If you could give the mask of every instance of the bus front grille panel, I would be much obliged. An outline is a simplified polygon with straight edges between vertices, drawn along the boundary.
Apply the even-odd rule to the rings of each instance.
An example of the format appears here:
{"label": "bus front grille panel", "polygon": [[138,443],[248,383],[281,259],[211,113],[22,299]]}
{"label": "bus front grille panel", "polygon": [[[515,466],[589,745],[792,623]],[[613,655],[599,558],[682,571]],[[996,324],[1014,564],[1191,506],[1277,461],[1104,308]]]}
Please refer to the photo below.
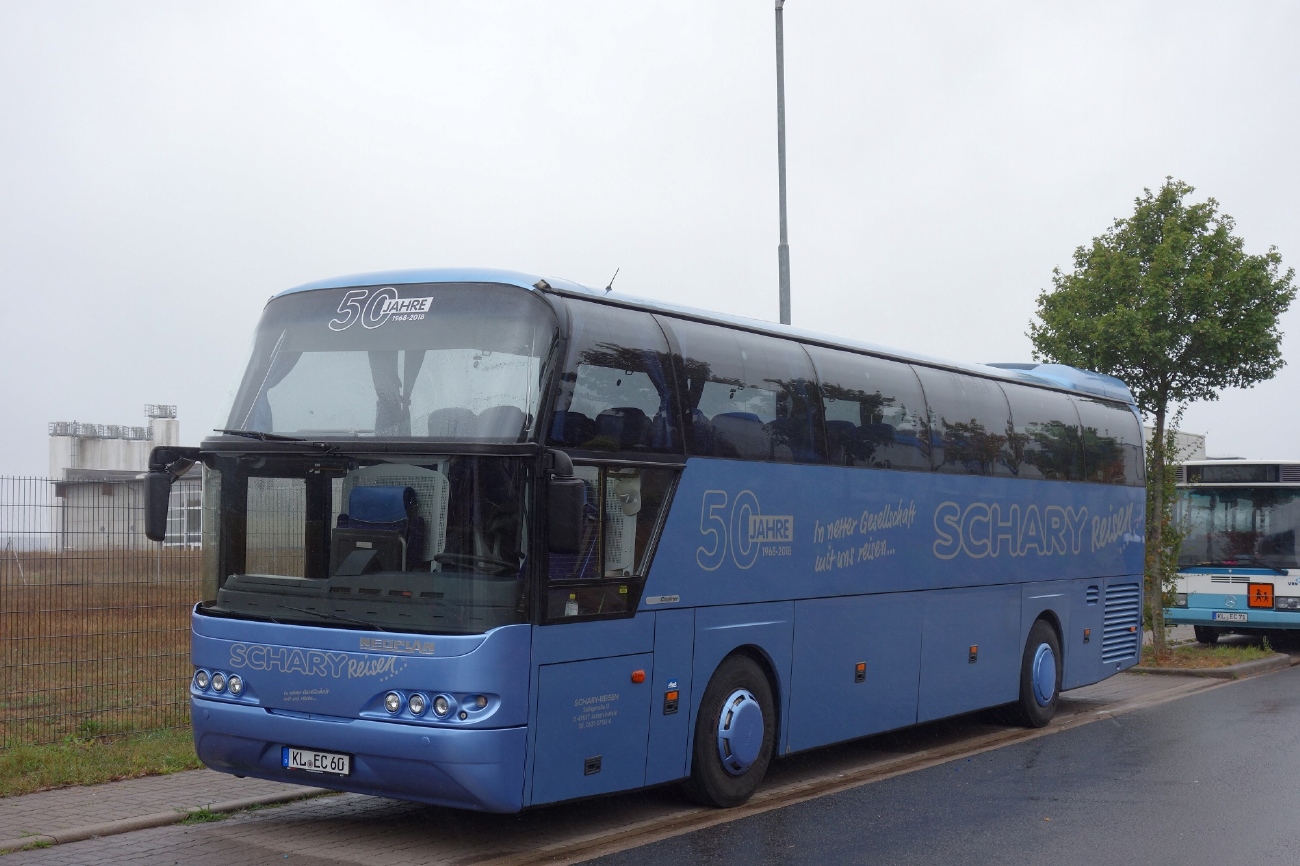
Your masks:
{"label": "bus front grille panel", "polygon": [[1134,656],[1138,649],[1138,627],[1141,613],[1140,600],[1140,587],[1136,584],[1118,584],[1107,587],[1105,597],[1102,662],[1114,662]]}
{"label": "bus front grille panel", "polygon": [[1251,577],[1244,575],[1211,575],[1210,579],[1212,583],[1247,584],[1251,581]]}

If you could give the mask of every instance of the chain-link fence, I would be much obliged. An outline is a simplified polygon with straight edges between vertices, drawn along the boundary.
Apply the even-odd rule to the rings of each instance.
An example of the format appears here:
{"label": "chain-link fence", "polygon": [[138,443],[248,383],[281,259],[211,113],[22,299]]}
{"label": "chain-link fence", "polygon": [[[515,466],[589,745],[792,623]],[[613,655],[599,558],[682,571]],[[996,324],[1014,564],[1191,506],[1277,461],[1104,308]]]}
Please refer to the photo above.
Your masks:
{"label": "chain-link fence", "polygon": [[201,486],[198,477],[182,479],[173,489],[167,544],[150,543],[143,536],[143,484],[132,478],[70,480],[0,477],[0,749],[188,724],[189,610],[200,595]]}

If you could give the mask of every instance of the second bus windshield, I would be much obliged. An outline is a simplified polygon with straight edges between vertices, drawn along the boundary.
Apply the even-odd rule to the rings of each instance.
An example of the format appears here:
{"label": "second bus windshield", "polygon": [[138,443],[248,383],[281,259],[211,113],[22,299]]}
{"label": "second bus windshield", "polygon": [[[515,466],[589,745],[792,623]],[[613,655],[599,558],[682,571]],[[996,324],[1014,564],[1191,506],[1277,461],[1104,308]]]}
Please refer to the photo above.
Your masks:
{"label": "second bus windshield", "polygon": [[1226,487],[1184,490],[1179,511],[1186,530],[1179,557],[1180,566],[1233,563],[1261,565],[1282,568],[1297,568],[1296,547],[1296,532],[1300,524],[1300,488],[1262,487]]}

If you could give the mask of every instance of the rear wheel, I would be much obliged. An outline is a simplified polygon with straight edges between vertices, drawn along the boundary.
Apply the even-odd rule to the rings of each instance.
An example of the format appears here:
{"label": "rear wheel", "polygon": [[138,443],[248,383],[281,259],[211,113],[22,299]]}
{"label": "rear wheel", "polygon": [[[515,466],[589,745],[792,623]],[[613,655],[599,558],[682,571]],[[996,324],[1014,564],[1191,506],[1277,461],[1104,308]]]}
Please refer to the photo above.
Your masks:
{"label": "rear wheel", "polygon": [[1196,625],[1194,629],[1195,638],[1199,643],[1207,645],[1213,645],[1217,643],[1220,633],[1218,629],[1207,626],[1202,626]]}
{"label": "rear wheel", "polygon": [[1058,704],[1062,670],[1062,660],[1059,639],[1054,628],[1045,620],[1037,620],[1032,627],[1024,650],[1020,675],[1020,696],[1015,708],[1016,719],[1019,723],[1032,728],[1044,727],[1053,718]]}
{"label": "rear wheel", "polygon": [[724,660],[712,677],[704,693],[696,724],[691,774],[684,787],[690,798],[704,805],[724,808],[739,805],[749,799],[763,779],[773,751],[775,717],[771,689],[766,676],[758,664],[748,657],[737,655]]}

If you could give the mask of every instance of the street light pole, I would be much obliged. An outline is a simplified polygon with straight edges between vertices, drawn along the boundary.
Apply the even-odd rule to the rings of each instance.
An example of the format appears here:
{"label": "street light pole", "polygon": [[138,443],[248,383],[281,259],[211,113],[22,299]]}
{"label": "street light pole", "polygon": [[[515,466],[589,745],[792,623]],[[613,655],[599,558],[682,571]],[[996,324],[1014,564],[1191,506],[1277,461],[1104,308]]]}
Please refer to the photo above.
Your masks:
{"label": "street light pole", "polygon": [[783,58],[783,0],[775,0],[776,32],[777,114],[779,185],[780,240],[778,246],[780,323],[787,325],[791,324],[790,293],[790,268],[787,229],[785,120]]}

